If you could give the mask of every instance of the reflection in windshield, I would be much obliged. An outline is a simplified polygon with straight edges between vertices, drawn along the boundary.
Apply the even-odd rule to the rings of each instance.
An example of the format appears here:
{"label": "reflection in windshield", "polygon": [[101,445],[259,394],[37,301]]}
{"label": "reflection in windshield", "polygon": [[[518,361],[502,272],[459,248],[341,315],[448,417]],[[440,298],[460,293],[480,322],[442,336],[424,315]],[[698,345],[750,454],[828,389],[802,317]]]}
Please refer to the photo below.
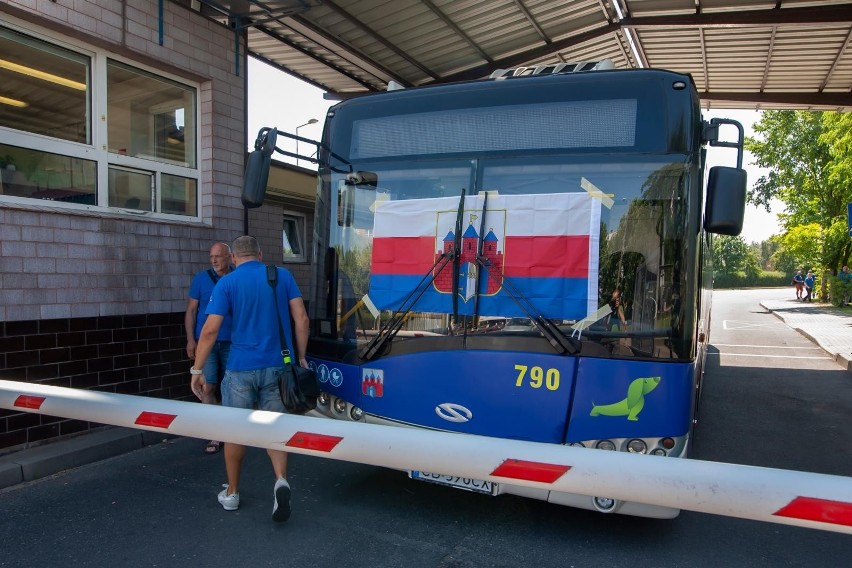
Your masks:
{"label": "reflection in windshield", "polygon": [[[332,228],[326,235],[317,227],[318,238],[329,240],[319,249],[324,268],[323,283],[315,289],[311,309],[313,318],[325,323],[315,333],[353,343],[366,343],[396,314],[402,320],[398,338],[469,334],[540,334],[534,320],[538,315],[565,334],[610,344],[613,353],[647,357],[686,357],[691,346],[685,334],[680,307],[686,216],[684,164],[669,161],[616,163],[564,163],[551,158],[532,163],[516,160],[448,161],[408,168],[370,163],[370,184],[358,184],[342,175],[332,175],[328,193]],[[576,249],[566,245],[541,252],[549,241],[529,239],[513,262],[501,264],[488,254],[488,242],[498,242],[495,255],[511,242],[511,230],[506,229],[529,209],[537,211],[533,225],[549,224],[547,230],[536,228],[543,235],[570,233],[571,215],[543,217],[540,210],[573,200],[594,203],[598,225],[585,236],[590,245],[583,292],[540,285],[525,289],[523,283],[562,269]],[[383,270],[406,276],[401,290],[425,289],[410,306],[403,308],[404,295],[392,296],[375,292]],[[516,302],[506,302],[502,310],[489,303],[496,277],[516,285],[534,313],[519,309]],[[461,245],[474,247],[473,256],[487,261],[456,268],[450,262],[438,270],[442,251]],[[449,292],[457,281],[462,308],[443,308],[431,300],[428,293]],[[383,206],[398,225],[393,243],[383,239]],[[583,309],[560,308],[557,300],[577,296]],[[454,221],[462,212],[464,219],[460,241],[455,243]],[[467,195],[463,210],[459,210],[461,194]],[[413,226],[430,225],[418,233]],[[476,311],[464,308],[476,302]],[[562,280],[574,282],[570,273]]]}

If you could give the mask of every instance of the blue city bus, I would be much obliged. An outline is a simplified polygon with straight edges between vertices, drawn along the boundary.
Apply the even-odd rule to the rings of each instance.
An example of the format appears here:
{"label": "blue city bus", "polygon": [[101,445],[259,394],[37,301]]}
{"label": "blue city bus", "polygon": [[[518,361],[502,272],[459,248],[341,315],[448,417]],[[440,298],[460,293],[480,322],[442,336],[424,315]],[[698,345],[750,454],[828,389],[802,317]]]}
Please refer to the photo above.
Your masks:
{"label": "blue city bus", "polygon": [[[312,324],[308,356],[323,389],[317,410],[330,418],[671,457],[686,457],[696,417],[708,334],[711,280],[710,233],[737,235],[742,226],[746,180],[742,162],[742,126],[726,119],[702,120],[697,92],[690,76],[661,70],[616,70],[597,64],[564,65],[499,72],[484,80],[396,90],[348,99],[330,108],[318,148],[318,188],[313,233],[313,281],[305,296]],[[677,509],[453,477],[446,472],[412,471],[410,477],[492,494],[515,494],[598,511],[662,518],[677,516]],[[251,207],[262,201],[262,173],[275,146],[277,130],[264,128],[250,158],[244,202]],[[738,167],[714,167],[704,175],[706,145],[734,148]],[[738,128],[738,140],[724,143],[718,132],[725,123]]]}

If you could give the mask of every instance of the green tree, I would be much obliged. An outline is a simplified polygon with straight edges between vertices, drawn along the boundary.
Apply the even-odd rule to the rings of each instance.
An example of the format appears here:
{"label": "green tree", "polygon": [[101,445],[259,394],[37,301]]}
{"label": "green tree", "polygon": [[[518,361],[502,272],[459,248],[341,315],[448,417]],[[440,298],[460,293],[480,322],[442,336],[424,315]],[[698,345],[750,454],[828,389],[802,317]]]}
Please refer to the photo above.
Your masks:
{"label": "green tree", "polygon": [[[781,243],[784,253],[776,252],[776,258],[793,257],[799,266],[817,268],[819,273],[829,270],[835,273],[849,257],[852,245],[845,231],[847,205],[852,199],[852,117],[847,113],[790,111],[766,111],[753,127],[758,137],[746,139],[746,148],[754,154],[758,165],[770,169],[769,173],[756,181],[748,198],[751,203],[765,206],[768,211],[771,199],[778,198],[786,205],[786,213],[779,215],[784,232]],[[823,286],[827,279],[822,277]]]}
{"label": "green tree", "polygon": [[[841,201],[845,200],[847,204],[852,202],[852,114],[847,113],[825,113],[824,120],[826,129],[820,141],[828,145],[832,161],[829,166],[829,178],[834,185],[846,189],[845,194],[841,194]],[[834,218],[827,234],[829,250],[839,250],[830,267],[834,269],[848,263],[852,254],[852,240],[847,233],[848,221],[842,211],[838,217]]]}
{"label": "green tree", "polygon": [[774,244],[774,248],[770,258],[770,262],[774,270],[780,271],[790,275],[794,275],[795,271],[800,269],[803,263],[799,260],[788,250],[784,247],[782,235],[775,235],[768,240]]}
{"label": "green tree", "polygon": [[773,259],[774,256],[780,247],[780,241],[773,238],[768,239],[759,243],[760,250],[759,255],[761,267],[767,270],[772,270],[776,269]]}
{"label": "green tree", "polygon": [[781,236],[781,245],[784,251],[794,259],[793,269],[811,270],[819,267],[819,253],[820,243],[823,239],[822,228],[818,223],[811,223],[806,225],[799,225],[791,228]]}
{"label": "green tree", "polygon": [[713,244],[714,265],[715,269],[729,275],[739,272],[743,272],[750,276],[757,276],[760,272],[759,260],[756,255],[745,242],[741,236],[732,237],[723,235],[714,237]]}

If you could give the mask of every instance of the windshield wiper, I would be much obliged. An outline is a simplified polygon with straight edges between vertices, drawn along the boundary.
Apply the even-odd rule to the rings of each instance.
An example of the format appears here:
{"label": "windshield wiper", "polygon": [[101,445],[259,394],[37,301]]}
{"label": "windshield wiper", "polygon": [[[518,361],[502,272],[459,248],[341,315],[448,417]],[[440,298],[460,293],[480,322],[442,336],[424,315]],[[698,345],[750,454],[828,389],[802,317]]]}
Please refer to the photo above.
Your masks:
{"label": "windshield wiper", "polygon": [[452,294],[453,322],[458,322],[458,285],[460,273],[460,264],[462,237],[461,238],[464,212],[464,204],[466,191],[464,188],[460,197],[460,201],[456,219],[453,249],[452,288]]}
{"label": "windshield wiper", "polygon": [[474,301],[474,314],[477,316],[480,280],[480,275],[483,270],[487,270],[489,278],[495,278],[499,276],[502,280],[502,285],[507,293],[530,319],[542,335],[559,354],[577,354],[581,348],[581,341],[564,335],[552,322],[539,313],[533,305],[502,272],[501,268],[494,265],[483,255],[485,218],[486,217],[488,192],[484,192],[483,206],[476,260],[478,268],[476,287]]}
{"label": "windshield wiper", "polygon": [[[479,265],[479,259],[484,257],[484,245],[485,239],[484,230],[486,226],[485,221],[486,220],[488,191],[484,192],[483,202],[477,246],[477,264]],[[480,291],[482,280],[482,268],[480,265],[477,269],[474,297],[473,312],[474,321],[479,314],[478,310],[479,306]]]}
{"label": "windshield wiper", "polygon": [[[359,354],[362,359],[369,360],[375,357],[389,341],[393,339],[401,328],[407,316],[428,288],[450,262],[453,262],[454,282],[458,281],[459,262],[461,242],[459,236],[461,224],[463,217],[466,188],[462,188],[456,222],[456,234],[453,249],[445,252],[438,258],[430,269],[402,301],[399,307],[394,312],[390,320],[381,328],[377,334]],[[457,292],[454,285],[453,304],[454,317],[457,317],[458,309]]]}

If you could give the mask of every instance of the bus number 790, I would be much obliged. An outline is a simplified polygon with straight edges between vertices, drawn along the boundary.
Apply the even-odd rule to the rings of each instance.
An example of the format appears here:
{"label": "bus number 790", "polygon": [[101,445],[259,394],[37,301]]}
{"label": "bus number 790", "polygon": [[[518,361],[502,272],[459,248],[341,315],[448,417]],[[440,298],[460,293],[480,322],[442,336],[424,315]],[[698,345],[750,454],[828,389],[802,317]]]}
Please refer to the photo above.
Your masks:
{"label": "bus number 790", "polygon": [[559,388],[560,377],[558,369],[554,368],[550,368],[545,371],[542,367],[537,366],[529,367],[525,365],[516,364],[514,368],[518,373],[516,383],[516,387],[522,387],[528,370],[529,370],[529,385],[533,388],[540,388],[543,384],[548,390],[555,391]]}

